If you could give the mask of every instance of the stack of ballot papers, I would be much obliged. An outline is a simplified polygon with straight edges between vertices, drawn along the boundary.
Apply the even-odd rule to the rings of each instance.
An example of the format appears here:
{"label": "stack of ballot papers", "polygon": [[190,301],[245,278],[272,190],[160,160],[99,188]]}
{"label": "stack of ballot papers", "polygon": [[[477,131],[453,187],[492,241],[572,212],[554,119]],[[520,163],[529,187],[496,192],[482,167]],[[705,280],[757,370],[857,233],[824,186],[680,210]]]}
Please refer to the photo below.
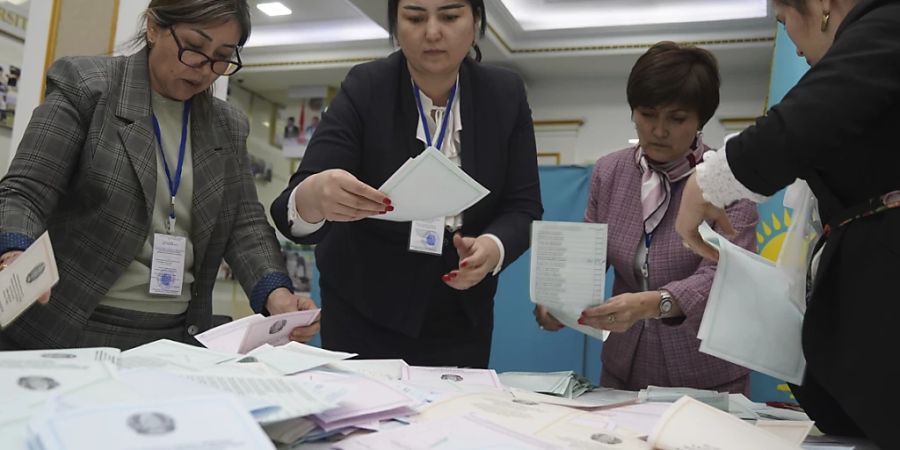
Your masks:
{"label": "stack of ballot papers", "polygon": [[259,314],[249,316],[218,326],[194,337],[206,347],[217,351],[243,354],[264,344],[278,346],[290,343],[290,334],[294,328],[307,326],[313,323],[319,318],[320,309],[308,310],[282,314],[266,317]]}
{"label": "stack of ballot papers", "polygon": [[681,387],[660,387],[652,385],[638,392],[638,399],[643,402],[673,402],[677,401],[683,397],[687,396],[707,404],[723,411],[729,412],[730,398],[728,393],[709,390]]}
{"label": "stack of ballot papers", "polygon": [[572,371],[564,371],[560,372],[506,372],[499,375],[500,381],[505,385],[510,387],[572,399],[580,396],[594,387],[587,378],[579,375]]}
{"label": "stack of ballot papers", "polygon": [[533,221],[531,234],[530,295],[532,303],[545,306],[552,315],[566,326],[604,341],[610,332],[578,324],[578,320],[585,309],[602,304],[604,300],[605,286],[607,238],[607,224],[540,221]]}
{"label": "stack of ballot papers", "polygon": [[0,288],[2,288],[2,298],[0,298],[0,328],[6,327],[22,313],[32,305],[44,294],[50,291],[59,279],[58,271],[49,235],[47,231],[30,246],[2,271],[0,271]]}
{"label": "stack of ballot papers", "polygon": [[394,210],[371,218],[398,222],[420,220],[430,220],[442,217],[457,215],[491,193],[462,170],[439,151],[426,150],[402,165],[378,190],[391,199]]}

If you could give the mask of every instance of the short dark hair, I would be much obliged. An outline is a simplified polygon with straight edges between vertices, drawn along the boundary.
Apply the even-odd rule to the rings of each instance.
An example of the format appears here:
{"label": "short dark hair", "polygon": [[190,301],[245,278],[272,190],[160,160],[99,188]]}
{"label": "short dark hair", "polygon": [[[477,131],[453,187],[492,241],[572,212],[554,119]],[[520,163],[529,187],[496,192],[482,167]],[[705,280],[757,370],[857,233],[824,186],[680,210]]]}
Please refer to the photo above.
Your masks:
{"label": "short dark hair", "polygon": [[628,78],[627,91],[627,99],[632,110],[641,107],[655,107],[669,105],[676,105],[693,110],[698,114],[701,128],[708,122],[718,107],[720,99],[719,91],[720,81],[717,60],[708,50],[691,46],[683,46],[673,42],[664,41],[654,45],[637,60]]}
{"label": "short dark hair", "polygon": [[[486,11],[484,4],[484,0],[466,0],[472,9],[475,20],[480,20],[479,33],[479,37],[483,37],[486,31],[487,23]],[[398,10],[399,0],[388,0],[388,21],[390,38],[393,39],[396,37],[396,33],[398,20]],[[476,43],[474,46],[476,53],[476,60],[481,61],[481,51]]]}
{"label": "short dark hair", "polygon": [[806,14],[809,10],[807,0],[774,0],[774,2],[778,3],[784,6],[790,7],[796,10],[802,14]]}
{"label": "short dark hair", "polygon": [[141,16],[140,32],[131,42],[136,45],[143,45],[148,43],[145,25],[148,18],[161,28],[169,28],[178,23],[202,24],[207,23],[223,23],[229,20],[236,20],[241,29],[241,34],[238,45],[243,46],[249,38],[251,30],[251,17],[250,8],[246,0],[151,0],[147,8]]}

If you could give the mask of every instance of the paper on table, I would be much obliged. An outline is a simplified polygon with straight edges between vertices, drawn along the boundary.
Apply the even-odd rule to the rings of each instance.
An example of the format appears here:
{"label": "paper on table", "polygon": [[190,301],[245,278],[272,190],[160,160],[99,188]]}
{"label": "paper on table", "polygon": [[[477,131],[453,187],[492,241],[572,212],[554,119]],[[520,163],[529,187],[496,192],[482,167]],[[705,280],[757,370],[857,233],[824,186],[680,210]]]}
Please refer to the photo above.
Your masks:
{"label": "paper on table", "polygon": [[698,335],[701,340],[700,351],[737,364],[798,385],[802,383],[806,365],[801,344],[801,334],[803,315],[791,300],[791,284],[786,274],[769,261],[728,241],[703,223],[699,230],[704,239],[719,250],[719,261]]}
{"label": "paper on table", "polygon": [[566,326],[598,339],[605,340],[609,331],[581,325],[577,323],[583,309],[604,303],[607,239],[607,224],[565,222],[535,221],[532,224],[531,243],[530,293],[532,302],[546,307],[550,313]]}
{"label": "paper on table", "polygon": [[59,276],[51,242],[48,232],[45,232],[14,261],[0,272],[0,289],[2,293],[0,300],[0,328],[6,327],[23,312],[36,302],[39,297],[49,291],[59,281]]}
{"label": "paper on table", "polygon": [[32,428],[42,450],[93,450],[98,448],[98,432],[102,432],[102,443],[104,447],[126,450],[152,448],[156,450],[172,450],[189,448],[197,450],[216,449],[242,450],[275,449],[272,443],[250,416],[231,395],[200,396],[153,402],[143,402],[86,408],[56,414],[34,422]]}
{"label": "paper on table", "polygon": [[342,450],[369,450],[393,448],[399,448],[423,450],[430,449],[465,450],[500,449],[551,450],[560,448],[523,434],[517,433],[474,416],[466,415],[410,425],[402,428],[351,438],[336,444],[334,448]]}
{"label": "paper on table", "polygon": [[601,418],[615,425],[612,428],[618,431],[626,430],[636,436],[643,437],[649,435],[667,410],[671,407],[672,403],[647,402],[645,403],[637,403],[624,406],[596,411],[589,413],[593,416]]}
{"label": "paper on table", "polygon": [[371,360],[352,360],[336,361],[328,364],[328,368],[346,372],[350,372],[364,375],[381,380],[400,380],[402,376],[403,367],[408,367],[407,363],[401,359],[383,359],[381,360],[373,359]]}
{"label": "paper on table", "polygon": [[287,375],[318,367],[327,364],[356,356],[356,353],[350,353],[330,351],[291,341],[284,345],[276,347],[265,345],[258,347],[252,351],[248,355],[265,364],[283,375]]}
{"label": "paper on table", "polygon": [[122,352],[119,362],[119,367],[123,369],[140,368],[149,368],[182,370],[201,371],[227,360],[234,359],[236,355],[219,352],[212,350],[165,339],[161,339]]}
{"label": "paper on table", "polygon": [[395,209],[385,214],[373,216],[372,218],[399,222],[418,220],[430,220],[438,217],[455,216],[487,196],[490,192],[462,170],[439,151],[427,150],[403,164],[379,189],[390,198]]}
{"label": "paper on table", "polygon": [[593,391],[589,391],[576,398],[572,399],[512,388],[510,391],[517,399],[555,405],[563,406],[585,410],[592,410],[617,407],[635,403],[637,402],[637,392],[619,390],[608,388],[599,388]]}
{"label": "paper on table", "polygon": [[278,409],[266,415],[256,415],[261,423],[268,423],[291,419],[324,412],[336,405],[316,393],[315,387],[296,378],[276,376],[232,376],[204,375],[193,373],[178,374],[191,381],[209,386],[218,390],[234,394],[240,398],[253,398],[261,400],[270,405],[277,405]]}
{"label": "paper on table", "polygon": [[756,426],[769,432],[783,439],[788,443],[799,446],[803,443],[814,425],[813,421],[796,421],[774,420],[756,420]]}
{"label": "paper on table", "polygon": [[98,354],[109,354],[109,349],[75,349],[67,351],[51,350],[0,352],[0,399],[3,399],[4,406],[0,414],[13,411],[18,408],[24,409],[43,404],[46,400],[55,395],[97,382],[114,378],[116,373],[116,367],[107,360],[96,360]]}
{"label": "paper on table", "polygon": [[431,382],[440,383],[447,382],[491,387],[499,389],[503,387],[495,371],[491,369],[472,369],[449,367],[433,367],[407,366],[402,369],[403,373],[402,379],[415,382]]}
{"label": "paper on table", "polygon": [[647,440],[655,448],[670,449],[683,448],[702,448],[740,450],[797,450],[801,447],[789,443],[769,432],[745,422],[725,412],[688,397],[683,397],[672,405],[661,418]]}
{"label": "paper on table", "polygon": [[[399,411],[416,405],[416,400],[380,381],[363,376],[319,371],[307,371],[288,377],[343,390],[340,394],[327,399],[333,403],[337,403],[338,407],[316,414],[314,417],[319,425],[327,429],[332,424],[345,422],[350,419],[360,418],[387,411]],[[361,423],[371,421],[363,419]]]}

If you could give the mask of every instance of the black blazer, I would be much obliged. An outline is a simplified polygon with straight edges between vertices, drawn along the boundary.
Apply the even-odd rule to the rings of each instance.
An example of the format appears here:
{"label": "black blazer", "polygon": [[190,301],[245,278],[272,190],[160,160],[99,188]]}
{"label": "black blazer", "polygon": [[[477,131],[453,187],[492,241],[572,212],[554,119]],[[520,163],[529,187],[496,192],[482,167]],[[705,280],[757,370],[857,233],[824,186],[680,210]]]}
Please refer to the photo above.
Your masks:
{"label": "black blazer", "polygon": [[[463,128],[461,135],[462,169],[492,192],[488,196],[465,211],[462,233],[469,237],[491,232],[503,242],[505,251],[504,268],[519,257],[529,246],[530,223],[542,216],[533,124],[523,82],[515,73],[502,69],[483,65],[467,58],[460,68],[460,103]],[[454,291],[440,280],[441,275],[456,267],[458,259],[452,246],[444,248],[444,257],[413,253],[407,250],[411,223],[366,219],[350,223],[328,223],[313,235],[293,240],[303,243],[319,243],[316,252],[321,284],[349,301],[365,316],[392,329],[416,336],[421,328],[427,300],[438,295],[459,295],[472,321],[490,320],[497,278],[489,274],[482,282],[466,291]],[[407,160],[423,151],[425,146],[416,137],[418,116],[405,57],[399,50],[385,59],[359,65],[351,70],[312,138],[298,171],[293,175],[287,188],[272,204],[271,212],[278,228],[286,236],[291,237],[287,214],[287,203],[292,190],[308,176],[328,169],[339,168],[346,170],[368,185],[377,188]]]}
{"label": "black blazer", "polygon": [[[757,193],[771,194],[798,178],[806,179],[818,198],[823,222],[832,222],[863,201],[900,188],[900,142],[896,133],[900,123],[900,0],[861,0],[842,22],[830,50],[758,124],[727,143],[727,159],[738,181]],[[837,408],[804,396],[810,384],[821,386],[871,439],[884,448],[896,447],[894,416],[882,413],[884,405],[900,403],[900,390],[878,387],[895,385],[900,373],[890,354],[896,355],[897,323],[900,309],[896,279],[900,273],[900,209],[893,209],[834,228],[823,251],[804,322],[803,347],[814,383],[806,382],[798,397],[823,432],[841,431],[828,425],[828,416]]]}

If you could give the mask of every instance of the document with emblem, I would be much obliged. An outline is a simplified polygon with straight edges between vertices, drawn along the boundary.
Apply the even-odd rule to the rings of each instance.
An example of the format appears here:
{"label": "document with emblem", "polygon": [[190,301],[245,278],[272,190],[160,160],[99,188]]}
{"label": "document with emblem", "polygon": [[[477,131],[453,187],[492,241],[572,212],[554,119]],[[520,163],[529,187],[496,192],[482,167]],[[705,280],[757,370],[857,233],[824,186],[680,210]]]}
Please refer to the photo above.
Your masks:
{"label": "document with emblem", "polygon": [[606,270],[607,224],[541,221],[534,221],[532,225],[531,245],[530,293],[532,303],[545,306],[552,315],[566,326],[598,339],[605,340],[610,332],[578,324],[578,320],[583,310],[604,303]]}
{"label": "document with emblem", "polygon": [[0,273],[0,289],[2,289],[2,298],[0,298],[0,328],[6,327],[54,286],[60,280],[49,234],[46,232]]}
{"label": "document with emblem", "polygon": [[217,351],[244,354],[264,344],[276,346],[287,344],[292,330],[297,327],[307,326],[315,322],[318,318],[320,309],[299,311],[266,317],[259,314],[248,316],[238,320],[221,325],[195,336],[198,341],[208,348]]}
{"label": "document with emblem", "polygon": [[490,192],[439,151],[426,150],[414,158],[409,159],[378,189],[390,198],[395,210],[385,214],[373,216],[372,218],[399,222],[421,220],[430,220],[438,217],[455,216],[487,196]]}
{"label": "document with emblem", "polygon": [[115,405],[106,405],[61,412],[37,419],[32,426],[34,435],[32,448],[40,448],[46,450],[92,450],[100,447],[125,450],[140,449],[169,450],[183,449],[202,450],[210,449],[247,450],[275,449],[273,444],[247,411],[233,396],[226,395],[194,396],[160,401],[127,403]]}

